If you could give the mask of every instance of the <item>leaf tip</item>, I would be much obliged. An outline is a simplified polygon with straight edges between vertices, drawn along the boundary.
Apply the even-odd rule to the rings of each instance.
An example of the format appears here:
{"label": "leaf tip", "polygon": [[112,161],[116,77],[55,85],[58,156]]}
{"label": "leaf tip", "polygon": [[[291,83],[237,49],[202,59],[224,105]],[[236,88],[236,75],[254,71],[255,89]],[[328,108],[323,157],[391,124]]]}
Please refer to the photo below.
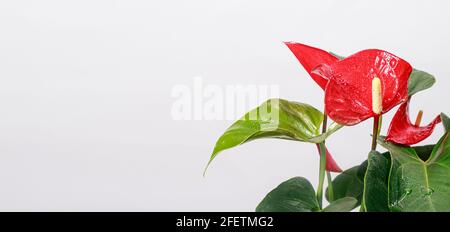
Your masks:
{"label": "leaf tip", "polygon": [[445,130],[446,132],[450,132],[450,119],[446,114],[442,113],[441,112],[440,117],[442,122]]}
{"label": "leaf tip", "polygon": [[212,159],[210,159],[206,165],[203,171],[203,174],[202,175],[204,179],[206,176],[207,171],[212,161]]}

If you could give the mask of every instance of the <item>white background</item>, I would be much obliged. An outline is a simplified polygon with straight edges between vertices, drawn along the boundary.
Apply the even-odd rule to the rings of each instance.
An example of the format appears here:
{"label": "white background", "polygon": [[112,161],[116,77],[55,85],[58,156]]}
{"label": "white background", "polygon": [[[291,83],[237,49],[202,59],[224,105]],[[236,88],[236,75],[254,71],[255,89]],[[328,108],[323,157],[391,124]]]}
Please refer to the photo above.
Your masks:
{"label": "white background", "polygon": [[[270,140],[256,141],[222,153],[212,165],[206,178],[202,178],[202,171],[216,140],[232,121],[173,121],[170,112],[174,99],[170,96],[173,86],[179,84],[192,86],[194,76],[201,76],[206,84],[229,85],[244,84],[279,84],[281,98],[310,103],[319,109],[323,108],[321,89],[314,84],[282,41],[297,41],[345,55],[367,48],[385,49],[409,61],[415,67],[436,75],[437,84],[431,89],[414,97],[411,108],[412,116],[421,108],[425,111],[423,123],[427,123],[440,112],[450,113],[449,101],[450,7],[448,1],[330,1],[237,1],[194,0],[190,1],[86,1],[56,1],[0,1],[0,210],[69,211],[73,210],[216,211],[252,211],[265,194],[282,181],[294,176],[305,176],[317,185],[318,156],[313,145],[293,142]],[[367,121],[356,126],[342,129],[326,143],[343,169],[351,167],[364,160],[369,149],[371,122]],[[435,142],[442,133],[442,126],[438,126],[436,132],[423,143]],[[393,115],[391,111],[385,121]]]}

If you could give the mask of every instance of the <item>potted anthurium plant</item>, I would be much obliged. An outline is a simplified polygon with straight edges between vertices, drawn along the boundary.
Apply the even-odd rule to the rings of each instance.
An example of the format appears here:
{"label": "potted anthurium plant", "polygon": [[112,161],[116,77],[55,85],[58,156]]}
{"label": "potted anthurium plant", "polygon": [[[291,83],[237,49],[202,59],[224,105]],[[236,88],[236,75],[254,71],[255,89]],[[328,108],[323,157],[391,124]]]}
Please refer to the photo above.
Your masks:
{"label": "potted anthurium plant", "polygon": [[[320,165],[318,186],[315,190],[307,179],[300,177],[294,177],[282,183],[265,196],[255,210],[259,212],[285,211],[290,212],[318,212],[351,211],[360,206],[360,211],[366,212],[381,211],[385,212],[432,211],[450,211],[450,120],[443,112],[427,125],[421,126],[422,111],[419,112],[414,123],[410,120],[408,108],[413,95],[432,86],[435,82],[434,77],[426,72],[415,69],[406,61],[399,57],[386,51],[375,49],[364,50],[347,57],[342,57],[320,49],[294,42],[287,42],[286,44],[310,76],[324,91],[324,113],[308,104],[279,99],[270,99],[255,109],[249,112],[229,127],[216,143],[208,164],[222,151],[253,140],[263,138],[287,139],[311,143],[317,146],[320,157]],[[337,164],[326,147],[325,140],[335,132],[347,126],[354,126],[368,119],[373,121],[372,140],[371,148],[362,153],[369,158],[361,164],[344,171]],[[421,146],[413,146],[430,136],[436,125],[442,122],[445,132],[436,144]],[[382,115],[399,105],[398,109],[391,121],[386,137],[381,135]],[[377,151],[377,144],[385,148],[388,152],[381,153]],[[325,208],[322,202],[324,194],[329,203]],[[332,180],[331,172],[341,173]],[[270,112],[277,117],[267,117],[267,112]],[[325,175],[327,179],[327,188],[324,192]]]}

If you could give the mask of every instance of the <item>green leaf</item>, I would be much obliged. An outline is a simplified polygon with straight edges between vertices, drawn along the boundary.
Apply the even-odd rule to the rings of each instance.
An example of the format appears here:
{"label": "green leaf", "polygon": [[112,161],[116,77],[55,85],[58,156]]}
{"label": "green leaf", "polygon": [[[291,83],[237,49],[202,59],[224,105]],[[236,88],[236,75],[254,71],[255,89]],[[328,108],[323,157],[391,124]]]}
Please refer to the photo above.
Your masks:
{"label": "green leaf", "polygon": [[391,155],[391,169],[389,177],[389,209],[392,211],[450,211],[450,137],[447,132],[436,145],[427,161],[423,161],[412,148],[392,144],[381,139],[378,141],[381,145],[389,150]]}
{"label": "green leaf", "polygon": [[389,212],[388,203],[388,183],[390,167],[390,160],[388,152],[382,154],[376,151],[372,151],[369,153],[368,164],[364,180],[364,184],[363,203],[365,211],[370,212]]}
{"label": "green leaf", "polygon": [[324,141],[325,141],[325,139],[335,132],[343,127],[344,126],[337,123],[333,122],[328,127],[326,132],[321,134],[321,135],[313,137],[309,139],[308,138],[308,142],[315,143],[320,143]]}
{"label": "green leaf", "polygon": [[411,96],[418,92],[422,91],[429,88],[433,86],[435,82],[435,77],[430,74],[420,70],[414,69],[413,70],[410,75],[408,82],[408,95]]}
{"label": "green leaf", "polygon": [[388,150],[391,154],[391,156],[393,152],[396,153],[404,153],[405,155],[412,156],[417,156],[417,154],[414,148],[406,146],[398,145],[385,141],[386,136],[379,136],[376,142]]}
{"label": "green leaf", "polygon": [[442,121],[442,122],[444,126],[444,128],[446,132],[450,132],[450,118],[446,115],[443,113],[442,112],[440,116]]}
{"label": "green leaf", "polygon": [[[334,194],[334,200],[338,200],[347,197],[351,197],[357,199],[357,205],[361,204],[362,197],[364,185],[364,176],[365,170],[367,166],[367,160],[360,165],[348,169],[336,176],[332,182],[333,186]],[[329,190],[327,187],[326,194],[326,199],[330,202],[329,194]]]}
{"label": "green leaf", "polygon": [[440,160],[450,158],[450,132],[448,132],[444,134],[444,135],[438,142],[434,147],[429,157],[426,162],[429,163],[433,163]]}
{"label": "green leaf", "polygon": [[344,197],[330,203],[327,207],[322,210],[322,212],[349,212],[352,210],[357,207],[358,201],[358,200],[352,197]]}
{"label": "green leaf", "polygon": [[302,177],[294,177],[282,183],[277,187],[269,193],[266,196],[256,208],[256,212],[316,212],[320,211],[320,209],[316,198],[314,189],[310,182],[306,179]]}
{"label": "green leaf", "polygon": [[221,137],[217,141],[207,166],[207,168],[219,152],[256,139],[265,138],[273,138],[293,140],[305,142],[318,143],[324,140],[328,136],[343,126],[337,125],[331,126],[327,133],[321,137],[320,129],[323,119],[323,114],[315,108],[307,104],[289,101],[281,99],[270,99],[248,113],[229,127]]}

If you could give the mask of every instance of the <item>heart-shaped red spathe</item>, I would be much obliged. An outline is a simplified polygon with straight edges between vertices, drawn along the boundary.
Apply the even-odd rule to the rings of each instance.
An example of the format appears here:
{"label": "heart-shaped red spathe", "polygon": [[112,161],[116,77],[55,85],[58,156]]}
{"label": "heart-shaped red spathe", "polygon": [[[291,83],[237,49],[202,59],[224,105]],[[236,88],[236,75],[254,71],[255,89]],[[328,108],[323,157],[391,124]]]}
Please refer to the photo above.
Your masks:
{"label": "heart-shaped red spathe", "polygon": [[[339,60],[339,59],[327,52],[323,50],[296,42],[284,42],[296,57],[300,63],[315,82],[324,90],[328,83],[328,79],[316,74],[312,73],[312,70],[320,65],[325,64],[330,64],[335,62]],[[342,172],[342,170],[337,164],[328,150],[326,148],[326,170],[333,172]],[[318,143],[316,145],[319,151],[320,156],[320,151]]]}
{"label": "heart-shaped red spathe", "polygon": [[429,137],[432,133],[436,125],[441,122],[440,116],[437,116],[432,122],[427,125],[422,127],[411,123],[409,115],[409,100],[401,105],[396,113],[393,118],[389,127],[387,136],[386,137],[386,141],[394,142],[394,143],[406,145],[412,145],[420,142]]}
{"label": "heart-shaped red spathe", "polygon": [[[336,162],[333,158],[329,152],[327,148],[326,149],[326,169],[327,171],[336,172],[342,172],[342,169],[338,166]],[[319,144],[316,144],[317,148],[319,152],[319,157],[320,155],[320,148]]]}
{"label": "heart-shaped red spathe", "polygon": [[327,78],[317,74],[310,72],[315,68],[323,64],[331,64],[337,62],[339,59],[327,52],[323,50],[313,47],[299,43],[293,42],[285,42],[285,43],[295,56],[314,81],[324,90],[325,90],[328,80]]}
{"label": "heart-shaped red spathe", "polygon": [[404,60],[388,52],[376,49],[370,49],[361,51],[344,59],[331,64],[324,64],[317,67],[312,72],[329,80],[325,90],[325,110],[327,115],[336,122],[343,125],[354,125],[371,117],[377,116],[372,109],[372,80],[376,77],[380,79],[381,83],[382,110],[381,114],[387,112],[395,106],[406,101],[408,97],[408,79],[412,70],[411,65]]}

